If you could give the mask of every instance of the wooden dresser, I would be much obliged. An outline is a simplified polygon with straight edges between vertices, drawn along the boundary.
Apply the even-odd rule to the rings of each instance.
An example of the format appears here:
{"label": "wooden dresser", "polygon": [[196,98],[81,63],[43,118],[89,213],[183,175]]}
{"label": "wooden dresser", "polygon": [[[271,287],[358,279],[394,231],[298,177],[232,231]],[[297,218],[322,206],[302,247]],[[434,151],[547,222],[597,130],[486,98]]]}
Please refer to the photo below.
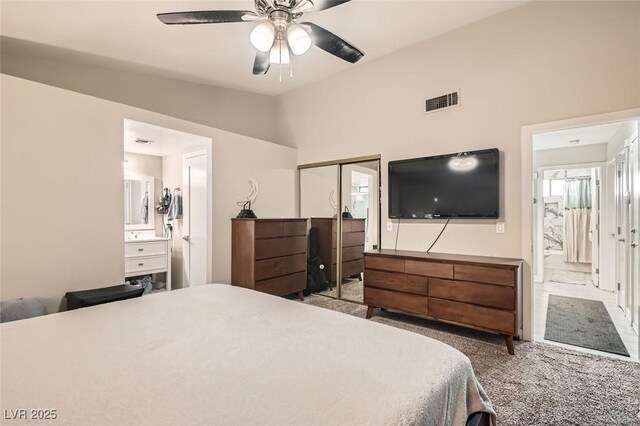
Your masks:
{"label": "wooden dresser", "polygon": [[[363,255],[365,240],[365,219],[351,218],[353,219],[343,219],[342,223],[343,227],[342,232],[342,277],[344,278],[360,274],[364,271],[364,260]],[[337,272],[337,238],[337,218],[312,218],[309,225],[318,229],[318,255],[322,258],[329,269],[327,272],[327,277],[331,283],[336,282]]]}
{"label": "wooden dresser", "polygon": [[521,289],[523,260],[515,259],[390,250],[377,250],[365,252],[364,300],[368,307],[367,318],[372,317],[374,307],[386,308],[498,333],[504,337],[509,354],[514,354],[513,338],[520,334],[522,317]]}
{"label": "wooden dresser", "polygon": [[307,242],[307,219],[232,219],[232,285],[248,288],[279,296],[296,293],[302,301],[302,291],[306,288]]}

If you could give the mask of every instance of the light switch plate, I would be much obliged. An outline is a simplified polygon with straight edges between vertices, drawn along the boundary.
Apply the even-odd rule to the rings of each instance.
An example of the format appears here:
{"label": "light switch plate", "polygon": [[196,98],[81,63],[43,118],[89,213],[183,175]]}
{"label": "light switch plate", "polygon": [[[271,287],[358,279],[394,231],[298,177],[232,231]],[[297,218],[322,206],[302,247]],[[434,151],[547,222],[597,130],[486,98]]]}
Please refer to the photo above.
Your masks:
{"label": "light switch plate", "polygon": [[505,223],[503,222],[497,222],[496,225],[496,233],[500,234],[504,234],[505,232]]}
{"label": "light switch plate", "polygon": [[387,227],[387,231],[392,231],[393,229],[393,223],[391,221],[387,221],[386,225]]}

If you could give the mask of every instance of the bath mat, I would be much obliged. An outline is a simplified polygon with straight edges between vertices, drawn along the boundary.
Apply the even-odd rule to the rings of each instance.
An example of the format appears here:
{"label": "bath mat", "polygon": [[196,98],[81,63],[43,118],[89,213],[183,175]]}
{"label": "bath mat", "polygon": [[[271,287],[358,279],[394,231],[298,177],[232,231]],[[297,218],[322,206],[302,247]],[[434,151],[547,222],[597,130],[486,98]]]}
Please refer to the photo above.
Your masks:
{"label": "bath mat", "polygon": [[625,356],[630,356],[616,329],[614,324],[602,301],[568,297],[550,294],[549,298],[546,323],[545,339],[562,343]]}

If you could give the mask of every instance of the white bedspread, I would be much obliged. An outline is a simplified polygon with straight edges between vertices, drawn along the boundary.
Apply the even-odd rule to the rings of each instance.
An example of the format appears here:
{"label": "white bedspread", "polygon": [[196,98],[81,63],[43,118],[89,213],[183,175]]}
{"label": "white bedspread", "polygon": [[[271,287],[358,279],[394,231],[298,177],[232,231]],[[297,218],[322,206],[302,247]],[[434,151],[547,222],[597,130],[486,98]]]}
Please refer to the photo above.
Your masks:
{"label": "white bedspread", "polygon": [[[1,325],[1,410],[56,409],[56,421],[32,421],[39,424],[258,425],[464,425],[469,413],[494,410],[476,379],[468,357],[447,345],[420,335],[340,313],[227,285],[207,285]],[[17,420],[3,420],[9,424],[24,424]]]}

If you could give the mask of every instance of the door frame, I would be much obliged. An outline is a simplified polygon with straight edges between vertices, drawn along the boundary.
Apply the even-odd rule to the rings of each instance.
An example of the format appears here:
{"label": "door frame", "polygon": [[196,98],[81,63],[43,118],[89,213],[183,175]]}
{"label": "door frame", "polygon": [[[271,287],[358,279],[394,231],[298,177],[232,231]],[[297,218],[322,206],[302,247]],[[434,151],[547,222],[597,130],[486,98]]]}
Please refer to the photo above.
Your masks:
{"label": "door frame", "polygon": [[207,172],[207,211],[206,215],[207,219],[206,224],[206,283],[213,283],[213,207],[213,184],[212,161],[211,150],[212,152],[212,143],[210,142],[206,144],[205,148],[189,152],[183,154],[182,159],[182,170],[184,174],[185,161],[191,158],[205,155],[205,160]]}
{"label": "door frame", "polygon": [[533,136],[537,134],[590,126],[636,120],[640,120],[640,108],[625,110],[575,118],[530,125],[522,126],[521,131],[521,190],[522,238],[521,253],[524,260],[523,275],[523,340],[532,341],[534,334],[534,311],[533,242],[534,236],[532,203],[533,199],[533,186],[530,181],[533,174],[533,166],[532,162],[533,156]]}
{"label": "door frame", "polygon": [[[533,255],[534,282],[539,282],[540,275],[544,279],[544,251],[543,247],[544,235],[544,212],[543,191],[544,171],[553,170],[560,170],[581,169],[585,168],[592,169],[596,168],[600,170],[600,184],[598,213],[600,216],[600,231],[602,228],[602,200],[603,186],[607,184],[604,180],[602,172],[606,166],[606,162],[593,162],[589,163],[577,163],[561,165],[547,166],[541,166],[536,169],[537,174],[534,179],[537,184],[535,190],[535,195],[536,203],[534,204],[536,211],[533,233],[534,234],[533,243],[534,257]],[[599,244],[598,251],[598,263],[602,266],[603,258],[603,250]]]}

